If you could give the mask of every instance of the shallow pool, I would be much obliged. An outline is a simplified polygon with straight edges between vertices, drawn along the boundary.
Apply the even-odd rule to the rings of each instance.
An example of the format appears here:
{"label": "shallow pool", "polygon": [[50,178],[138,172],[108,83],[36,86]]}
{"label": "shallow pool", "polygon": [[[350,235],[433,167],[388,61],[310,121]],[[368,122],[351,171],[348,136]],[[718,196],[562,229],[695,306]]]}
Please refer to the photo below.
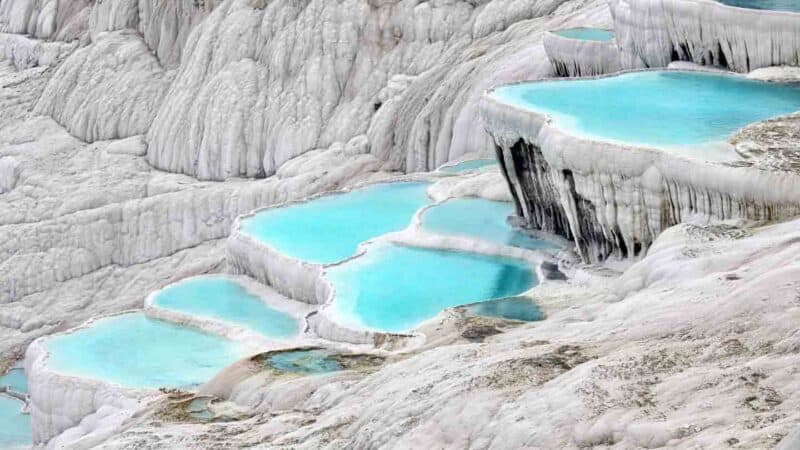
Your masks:
{"label": "shallow pool", "polygon": [[545,240],[535,238],[519,231],[510,226],[505,219],[515,212],[511,203],[472,198],[453,199],[427,209],[422,216],[422,229],[428,231],[441,234],[466,236],[505,245],[531,249],[555,249],[555,245]]}
{"label": "shallow pool", "polygon": [[477,159],[473,160],[466,160],[453,165],[443,166],[440,170],[447,173],[462,173],[496,165],[497,161],[494,159]]}
{"label": "shallow pool", "polygon": [[299,330],[299,323],[292,316],[268,306],[257,296],[247,291],[241,284],[222,276],[209,276],[190,279],[177,283],[162,290],[155,296],[153,304],[158,307],[184,313],[195,316],[215,319],[245,327],[269,337],[285,339],[295,336]]}
{"label": "shallow pool", "polygon": [[542,320],[543,316],[540,309],[532,300],[522,297],[513,297],[467,305],[467,310],[476,315],[482,316],[493,317],[523,321],[535,321]]}
{"label": "shallow pool", "polygon": [[7,386],[13,391],[20,393],[27,394],[28,388],[26,376],[22,368],[12,368],[4,375],[0,376],[0,386]]}
{"label": "shallow pool", "polygon": [[31,427],[31,418],[29,414],[21,414],[22,402],[10,397],[4,395],[0,395],[0,448],[5,449],[16,449],[29,448],[32,442]]}
{"label": "shallow pool", "polygon": [[275,369],[285,372],[305,374],[315,374],[335,372],[343,369],[342,365],[332,357],[330,352],[319,349],[302,350],[277,353],[270,356],[266,359],[266,364]]}
{"label": "shallow pool", "polygon": [[411,330],[422,322],[435,316],[445,308],[486,300],[517,295],[533,287],[538,281],[529,264],[519,260],[466,253],[408,247],[382,243],[372,246],[364,256],[328,270],[325,276],[333,286],[336,294],[332,307],[335,314],[344,324],[382,331],[399,332]]}
{"label": "shallow pool", "polygon": [[53,337],[46,343],[50,354],[48,365],[52,369],[65,374],[103,380],[128,387],[141,388],[156,388],[160,387],[192,389],[213,377],[219,370],[246,355],[246,349],[228,340],[188,328],[149,318],[141,313],[131,313],[97,320],[89,327]]}
{"label": "shallow pool", "polygon": [[304,203],[266,210],[241,221],[241,230],[270,245],[285,254],[298,259],[322,264],[337,262],[352,256],[360,243],[389,232],[402,230],[408,226],[414,213],[430,201],[425,193],[429,184],[422,182],[405,182],[401,183],[382,183],[347,193],[326,196]]}
{"label": "shallow pool", "polygon": [[753,9],[782,11],[800,12],[800,1],[796,0],[716,0],[722,3],[731,6]]}
{"label": "shallow pool", "polygon": [[613,31],[595,28],[570,28],[572,29],[557,30],[552,32],[562,37],[573,39],[595,41],[605,42],[606,41],[611,41],[615,35]]}
{"label": "shallow pool", "polygon": [[497,89],[492,95],[500,101],[551,115],[560,127],[573,134],[594,139],[657,147],[686,146],[721,142],[745,125],[775,116],[800,110],[800,86],[752,81],[739,76],[680,71],[649,71],[596,79],[541,82],[505,86]]}

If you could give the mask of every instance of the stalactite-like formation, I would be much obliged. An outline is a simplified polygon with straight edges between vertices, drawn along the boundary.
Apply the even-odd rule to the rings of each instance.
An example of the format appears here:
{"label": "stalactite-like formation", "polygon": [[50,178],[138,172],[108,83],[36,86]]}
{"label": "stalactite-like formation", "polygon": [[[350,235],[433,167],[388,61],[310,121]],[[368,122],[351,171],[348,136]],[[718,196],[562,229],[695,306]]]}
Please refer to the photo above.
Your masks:
{"label": "stalactite-like formation", "polygon": [[609,4],[612,13],[618,43],[622,49],[622,64],[624,68],[647,67],[665,67],[672,61],[689,61],[700,64],[721,66],[737,72],[747,72],[763,67],[800,64],[800,13],[770,11],[730,7],[712,0],[611,0]]}

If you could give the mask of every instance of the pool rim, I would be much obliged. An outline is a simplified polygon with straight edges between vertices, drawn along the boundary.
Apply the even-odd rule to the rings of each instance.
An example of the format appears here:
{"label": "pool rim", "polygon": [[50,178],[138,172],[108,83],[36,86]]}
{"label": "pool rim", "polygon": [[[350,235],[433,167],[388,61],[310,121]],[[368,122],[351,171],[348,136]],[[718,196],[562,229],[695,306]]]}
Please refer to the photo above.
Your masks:
{"label": "pool rim", "polygon": [[755,83],[778,85],[786,85],[800,88],[800,83],[794,82],[782,82],[749,79],[746,74],[729,71],[721,71],[717,69],[698,67],[628,69],[606,74],[581,77],[558,77],[523,80],[498,85],[485,90],[481,96],[480,102],[482,110],[487,103],[501,105],[521,113],[531,115],[540,122],[540,132],[546,125],[551,127],[569,138],[594,144],[609,145],[616,147],[620,150],[634,150],[669,156],[690,161],[717,165],[732,162],[730,161],[718,161],[669,151],[690,148],[708,148],[714,145],[724,146],[734,154],[738,154],[730,140],[747,127],[756,124],[800,113],[800,106],[794,111],[769,117],[759,121],[749,122],[727,136],[721,141],[708,141],[697,144],[670,146],[657,146],[627,142],[579,134],[560,125],[558,120],[549,113],[539,110],[524,107],[504,100],[494,96],[496,90],[507,87],[531,84],[591,81],[642,73],[663,72],[677,72],[703,74],[709,76],[731,77]]}
{"label": "pool rim", "polygon": [[[749,13],[773,15],[788,15],[789,17],[796,16],[797,19],[800,19],[800,10],[798,11],[776,10],[751,8],[739,6],[729,5],[717,0],[689,0],[696,2],[708,2],[713,4],[717,7],[727,8],[740,11],[744,11]],[[681,0],[686,1],[688,0]]]}
{"label": "pool rim", "polygon": [[[149,293],[145,299],[142,311],[145,315],[151,318],[194,329],[232,341],[247,344],[257,343],[258,348],[282,347],[288,343],[295,343],[306,339],[305,333],[306,329],[305,318],[313,306],[290,298],[282,294],[270,286],[261,284],[247,276],[225,273],[211,273],[194,275],[177,280]],[[239,286],[252,296],[258,298],[263,305],[289,316],[297,322],[297,329],[294,335],[284,338],[266,336],[255,330],[243,325],[230,322],[217,318],[193,314],[157,305],[156,300],[159,295],[167,289],[189,281],[210,278],[225,279]],[[259,291],[271,291],[282,298],[274,303],[266,298],[266,292]]]}
{"label": "pool rim", "polygon": [[[126,310],[92,317],[79,325],[63,331],[39,337],[32,342],[26,351],[25,360],[25,369],[29,374],[29,380],[34,379],[34,373],[43,370],[50,375],[62,380],[67,380],[75,385],[89,385],[94,389],[100,387],[144,397],[152,395],[160,395],[162,387],[132,387],[94,376],[77,375],[59,370],[49,364],[52,353],[48,345],[51,340],[61,336],[73,334],[92,327],[97,322],[125,315],[140,314],[150,319],[165,322],[175,326],[185,327],[201,333],[221,339],[230,340],[207,331],[157,318],[147,316],[143,309],[130,309]],[[242,342],[230,341],[243,349],[242,356],[237,357],[236,361],[249,357],[257,348]],[[33,355],[29,363],[29,353]]]}
{"label": "pool rim", "polygon": [[[574,26],[576,27],[550,29],[545,31],[545,33],[548,37],[567,40],[569,41],[588,42],[605,45],[612,44],[617,48],[617,39],[616,30],[612,28],[606,28],[587,26]],[[579,29],[587,29],[605,31],[610,32],[612,35],[611,39],[605,40],[584,39],[564,36],[557,33],[565,31],[576,30]],[[513,82],[508,84],[514,84]]]}

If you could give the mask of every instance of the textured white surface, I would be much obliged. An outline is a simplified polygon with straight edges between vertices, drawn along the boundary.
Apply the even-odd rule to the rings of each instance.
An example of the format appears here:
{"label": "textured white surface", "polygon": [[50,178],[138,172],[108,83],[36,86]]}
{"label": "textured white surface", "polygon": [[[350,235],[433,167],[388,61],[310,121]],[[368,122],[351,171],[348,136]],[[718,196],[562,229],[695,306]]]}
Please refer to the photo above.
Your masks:
{"label": "textured white surface", "polygon": [[568,38],[552,33],[545,33],[543,40],[544,48],[558,75],[574,77],[602,75],[616,72],[621,70],[620,53],[615,40],[607,41],[597,41]]}
{"label": "textured white surface", "polygon": [[706,223],[712,220],[778,220],[790,218],[800,213],[800,175],[788,172],[772,172],[682,157],[666,151],[628,146],[576,137],[560,129],[545,115],[506,104],[486,95],[483,103],[484,123],[502,151],[511,189],[529,226],[564,235],[576,241],[582,257],[587,261],[599,261],[609,256],[632,257],[641,255],[665,228],[680,222]]}
{"label": "textured white surface", "polygon": [[673,60],[686,60],[706,65],[722,65],[734,71],[745,73],[763,67],[786,65],[800,66],[800,13],[794,13],[729,7],[713,0],[609,0],[619,46],[624,50],[622,64],[624,68],[651,67],[665,67]]}

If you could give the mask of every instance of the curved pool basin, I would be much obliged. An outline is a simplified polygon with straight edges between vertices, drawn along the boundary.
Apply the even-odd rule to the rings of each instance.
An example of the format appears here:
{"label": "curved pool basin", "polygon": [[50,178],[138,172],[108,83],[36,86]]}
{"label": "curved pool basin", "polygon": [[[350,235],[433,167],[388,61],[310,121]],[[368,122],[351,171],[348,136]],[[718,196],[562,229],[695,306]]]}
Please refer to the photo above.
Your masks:
{"label": "curved pool basin", "polygon": [[445,308],[486,300],[518,295],[528,290],[539,282],[528,262],[506,258],[440,250],[416,248],[381,243],[372,246],[365,255],[341,265],[328,269],[325,276],[336,292],[332,307],[335,317],[347,325],[387,332],[406,332],[435,316]]}
{"label": "curved pool basin", "polygon": [[6,387],[18,393],[27,394],[28,390],[27,380],[24,369],[18,367],[10,369],[6,374],[0,376],[0,387]]}
{"label": "curved pool basin", "polygon": [[590,28],[578,27],[580,28],[575,28],[551,31],[553,33],[562,37],[573,39],[593,41],[606,42],[613,40],[615,36],[614,32],[610,30],[595,28]]}
{"label": "curved pool basin", "polygon": [[284,372],[303,374],[318,374],[334,372],[342,370],[343,366],[335,359],[331,357],[331,352],[320,349],[313,349],[311,350],[302,350],[282,352],[273,354],[266,358],[265,363],[272,368]]}
{"label": "curved pool basin", "polygon": [[347,193],[324,196],[307,202],[264,210],[242,220],[240,224],[242,232],[268,244],[287,256],[314,263],[326,264],[341,261],[355,254],[359,245],[363,242],[381,235],[406,228],[415,212],[429,202],[426,192],[429,182],[398,182],[377,184]]}
{"label": "curved pool basin", "polygon": [[720,3],[730,6],[751,9],[766,10],[792,12],[800,12],[800,1],[796,0],[716,0]]}
{"label": "curved pool basin", "polygon": [[49,368],[63,374],[102,380],[131,388],[173,388],[192,389],[210,379],[221,369],[247,355],[247,349],[228,340],[188,328],[149,318],[141,313],[129,313],[97,320],[86,327],[65,334],[57,335],[45,342],[49,355],[48,363]]}
{"label": "curved pool basin", "polygon": [[153,299],[154,306],[195,316],[214,319],[251,329],[267,337],[281,339],[290,338],[298,334],[300,327],[298,321],[290,315],[266,305],[258,296],[247,291],[245,287],[231,279],[223,276],[207,276],[188,279],[169,286],[158,292]]}
{"label": "curved pool basin", "polygon": [[506,220],[515,210],[511,203],[474,198],[460,198],[449,200],[441,204],[430,207],[422,215],[422,229],[435,233],[449,235],[455,235],[478,239],[504,245],[530,249],[553,249],[557,247],[551,242],[533,237],[513,228]]}
{"label": "curved pool basin", "polygon": [[561,129],[572,134],[589,139],[650,147],[692,147],[723,142],[739,129],[750,123],[800,110],[800,86],[752,81],[739,76],[687,71],[643,71],[602,78],[535,82],[500,87],[489,95],[501,102],[532,111],[550,115]]}
{"label": "curved pool basin", "polygon": [[440,168],[441,171],[447,173],[463,173],[480,169],[496,165],[498,162],[494,159],[476,159],[472,160],[467,160],[451,165],[444,166]]}
{"label": "curved pool basin", "polygon": [[18,449],[26,449],[30,448],[32,442],[31,425],[31,416],[28,414],[22,414],[21,409],[23,405],[19,400],[0,394],[0,448],[9,450]]}
{"label": "curved pool basin", "polygon": [[507,298],[478,303],[466,306],[466,309],[475,315],[487,317],[494,317],[522,321],[537,321],[542,320],[544,316],[538,306],[530,299],[522,297]]}

